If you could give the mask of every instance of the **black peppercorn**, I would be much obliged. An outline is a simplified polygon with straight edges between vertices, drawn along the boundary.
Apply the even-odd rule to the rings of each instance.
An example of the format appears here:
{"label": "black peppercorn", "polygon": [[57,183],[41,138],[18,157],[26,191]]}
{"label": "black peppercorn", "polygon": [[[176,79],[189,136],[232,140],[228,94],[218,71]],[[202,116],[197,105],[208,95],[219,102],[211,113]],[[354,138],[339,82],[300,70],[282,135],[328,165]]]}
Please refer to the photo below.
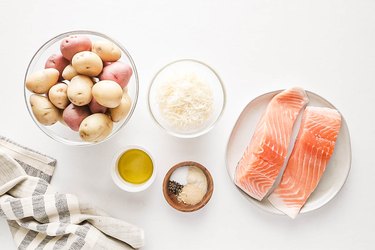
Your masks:
{"label": "black peppercorn", "polygon": [[184,186],[177,182],[172,180],[173,181],[169,180],[168,185],[168,191],[172,194],[176,195],[177,196],[181,193],[182,189]]}

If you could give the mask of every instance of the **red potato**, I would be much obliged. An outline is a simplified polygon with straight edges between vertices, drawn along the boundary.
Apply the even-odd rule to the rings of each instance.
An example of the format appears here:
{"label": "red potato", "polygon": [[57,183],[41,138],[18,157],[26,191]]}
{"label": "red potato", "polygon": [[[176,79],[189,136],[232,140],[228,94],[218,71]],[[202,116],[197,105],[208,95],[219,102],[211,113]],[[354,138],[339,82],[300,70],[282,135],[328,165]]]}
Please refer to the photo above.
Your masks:
{"label": "red potato", "polygon": [[122,88],[126,87],[133,73],[132,68],[127,64],[126,63],[117,61],[110,64],[104,67],[101,74],[99,75],[99,79],[102,80],[111,80],[117,82],[121,87]]}
{"label": "red potato", "polygon": [[71,128],[72,130],[77,131],[79,130],[79,127],[82,121],[91,114],[87,106],[76,106],[73,104],[71,104],[67,106],[63,112],[63,119],[67,126]]}
{"label": "red potato", "polygon": [[74,55],[79,52],[86,51],[91,51],[92,46],[92,42],[91,41],[88,37],[84,36],[71,35],[66,38],[62,40],[60,46],[60,50],[63,56],[70,61],[71,61]]}
{"label": "red potato", "polygon": [[92,99],[89,105],[89,108],[92,113],[106,113],[107,109],[107,108],[101,105],[97,102],[95,98],[92,98]]}
{"label": "red potato", "polygon": [[60,79],[62,75],[62,73],[67,65],[71,64],[70,63],[66,58],[64,58],[62,54],[52,54],[47,60],[45,64],[45,68],[54,68],[58,70],[60,74],[59,77]]}

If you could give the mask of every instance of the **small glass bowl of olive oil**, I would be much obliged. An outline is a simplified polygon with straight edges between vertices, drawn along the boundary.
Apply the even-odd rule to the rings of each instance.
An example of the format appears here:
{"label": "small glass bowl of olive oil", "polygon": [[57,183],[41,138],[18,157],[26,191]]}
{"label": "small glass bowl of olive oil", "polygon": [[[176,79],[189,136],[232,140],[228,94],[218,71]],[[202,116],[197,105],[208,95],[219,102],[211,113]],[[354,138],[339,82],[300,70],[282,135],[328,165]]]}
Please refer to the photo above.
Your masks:
{"label": "small glass bowl of olive oil", "polygon": [[112,166],[112,178],[116,185],[122,189],[129,192],[137,192],[142,191],[146,189],[152,184],[155,179],[156,175],[156,168],[153,160],[149,152],[142,148],[138,146],[128,146],[117,154],[115,155]]}

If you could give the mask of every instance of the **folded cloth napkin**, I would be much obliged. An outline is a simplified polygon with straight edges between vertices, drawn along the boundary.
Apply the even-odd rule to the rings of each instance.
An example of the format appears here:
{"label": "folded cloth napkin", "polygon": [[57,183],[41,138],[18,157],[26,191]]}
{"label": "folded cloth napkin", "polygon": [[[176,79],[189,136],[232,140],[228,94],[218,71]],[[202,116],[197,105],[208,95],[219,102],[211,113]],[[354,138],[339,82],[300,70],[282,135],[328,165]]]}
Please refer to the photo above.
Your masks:
{"label": "folded cloth napkin", "polygon": [[16,144],[4,137],[0,137],[0,217],[7,219],[13,238],[18,249],[70,249],[74,250],[83,249],[130,249],[142,247],[144,243],[144,237],[143,230],[133,225],[108,216],[103,212],[89,205],[80,203],[75,195],[58,193],[49,183],[52,177],[56,163],[54,159]]}

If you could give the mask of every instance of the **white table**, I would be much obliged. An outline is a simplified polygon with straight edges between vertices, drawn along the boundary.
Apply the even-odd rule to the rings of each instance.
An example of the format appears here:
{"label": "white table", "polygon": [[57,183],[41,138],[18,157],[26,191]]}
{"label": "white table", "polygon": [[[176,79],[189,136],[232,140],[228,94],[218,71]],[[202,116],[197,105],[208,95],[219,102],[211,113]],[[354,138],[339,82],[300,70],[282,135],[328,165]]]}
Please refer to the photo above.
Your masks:
{"label": "white table", "polygon": [[[374,249],[375,217],[374,179],[375,173],[374,147],[375,131],[374,107],[375,73],[375,1],[367,0],[329,1],[325,0],[305,1],[191,1],[73,1],[4,1],[0,1],[0,42],[1,83],[0,100],[0,134],[56,158],[58,166],[52,183],[61,191],[77,194],[82,200],[89,201],[102,208],[112,215],[143,227],[146,233],[146,249],[165,250],[249,249]],[[352,169],[346,184],[336,198],[319,210],[300,216],[293,220],[264,212],[248,202],[232,184],[227,175],[224,158],[226,143],[233,125],[243,107],[252,99],[262,93],[292,86],[300,86],[319,94],[332,102],[345,116],[351,133],[353,154]],[[129,124],[114,138],[98,146],[79,148],[63,145],[45,136],[32,121],[24,105],[23,94],[23,76],[29,60],[40,45],[53,36],[63,32],[77,29],[87,29],[102,32],[122,42],[133,56],[140,74],[140,93],[138,106]],[[163,65],[175,59],[187,57],[199,59],[211,65],[219,72],[227,87],[228,102],[224,116],[210,133],[195,139],[178,139],[168,135],[155,124],[148,113],[146,98],[147,88],[154,73]],[[214,177],[215,191],[209,204],[199,212],[186,214],[175,211],[164,200],[161,188],[162,178],[171,165],[184,160],[195,160],[207,166]],[[151,188],[143,193],[131,194],[119,190],[111,181],[109,170],[114,151],[130,144],[142,145],[151,151],[159,168],[157,179]],[[5,221],[0,220],[1,249],[15,249]]]}

